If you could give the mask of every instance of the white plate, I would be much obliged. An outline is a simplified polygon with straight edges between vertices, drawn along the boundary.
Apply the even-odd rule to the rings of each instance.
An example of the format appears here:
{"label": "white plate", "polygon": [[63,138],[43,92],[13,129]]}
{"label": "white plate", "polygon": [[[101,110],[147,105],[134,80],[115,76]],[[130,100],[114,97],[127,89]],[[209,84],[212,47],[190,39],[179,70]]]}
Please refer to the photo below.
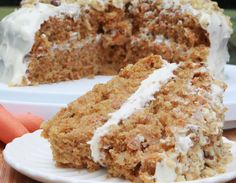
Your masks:
{"label": "white plate", "polygon": [[10,87],[6,84],[0,83],[0,102],[1,100],[8,101],[20,101],[34,103],[38,103],[61,104],[66,104],[74,100],[88,91],[91,90],[94,85],[100,83],[104,83],[108,81],[113,77],[110,76],[97,76],[92,79],[86,79],[86,78],[78,80],[72,81],[63,82],[51,84],[47,84],[35,86],[17,87]]}
{"label": "white plate", "polygon": [[[0,83],[0,104],[2,104],[10,111],[17,114],[18,113],[32,112],[33,113],[42,116],[46,120],[51,118],[61,107],[65,107],[68,103],[76,99],[88,91],[91,90],[94,85],[98,83],[104,83],[111,79],[111,76],[97,76],[93,79],[83,79],[75,81],[62,82],[56,84],[44,85],[25,87],[9,87],[6,85]],[[228,88],[225,93],[224,99],[224,103],[227,107],[225,128],[227,129],[236,127],[236,66],[230,65],[226,65],[225,69],[226,77],[226,83],[228,84]]]}
{"label": "white plate", "polygon": [[[106,170],[102,170],[91,173],[85,170],[72,169],[66,168],[59,168],[55,166],[52,156],[51,150],[48,141],[40,136],[41,130],[39,130],[31,134],[27,134],[22,137],[16,139],[12,142],[8,144],[3,152],[4,159],[9,165],[21,173],[36,180],[44,182],[59,183],[121,183],[128,182],[124,180],[116,178],[107,178]],[[209,178],[199,180],[195,181],[187,181],[184,183],[217,183],[226,182],[232,180],[236,177],[236,142],[230,141],[224,138],[224,142],[225,141],[232,144],[231,150],[233,155],[234,155],[233,160],[227,167],[226,173],[222,174]]]}

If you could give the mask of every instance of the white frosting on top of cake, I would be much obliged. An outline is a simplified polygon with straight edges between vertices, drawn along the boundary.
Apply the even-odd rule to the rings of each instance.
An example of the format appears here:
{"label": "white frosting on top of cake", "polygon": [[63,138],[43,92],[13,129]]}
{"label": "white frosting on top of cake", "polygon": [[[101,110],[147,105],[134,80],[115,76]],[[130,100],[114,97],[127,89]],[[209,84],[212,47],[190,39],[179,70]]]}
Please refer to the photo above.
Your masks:
{"label": "white frosting on top of cake", "polygon": [[24,7],[17,10],[8,16],[3,19],[0,23],[0,81],[8,83],[15,85],[21,85],[22,80],[26,73],[28,64],[25,62],[25,57],[31,50],[35,40],[35,34],[40,28],[41,24],[47,20],[52,16],[57,16],[65,14],[71,16],[78,16],[80,12],[79,7],[72,4],[67,4],[56,7],[51,5],[41,3],[37,3],[37,4],[31,7]]}
{"label": "white frosting on top of cake", "polygon": [[[137,1],[135,0],[59,0],[59,2],[63,4],[74,3],[80,6],[81,5],[90,6],[100,11],[103,11],[108,5],[112,5],[117,8],[123,9],[126,3],[130,2],[131,1]],[[42,0],[44,1],[36,0],[24,0],[20,3],[24,6],[28,6],[38,2],[51,3],[51,0]]]}
{"label": "white frosting on top of cake", "polygon": [[90,142],[88,142],[90,145],[91,153],[92,157],[95,162],[99,162],[103,159],[103,155],[100,151],[100,147],[99,146],[101,137],[109,133],[111,126],[116,125],[118,125],[120,121],[126,119],[136,112],[140,110],[143,110],[146,105],[155,98],[152,96],[161,89],[160,88],[168,82],[171,78],[175,77],[176,76],[172,73],[178,66],[177,64],[173,63],[174,64],[169,64],[169,63],[163,60],[163,64],[162,68],[156,70],[151,74],[148,77],[148,78],[142,81],[140,86],[136,91],[134,94],[132,94],[120,108],[120,109],[110,114],[109,113],[110,118],[105,124],[97,129],[96,130]]}
{"label": "white frosting on top of cake", "polygon": [[208,11],[208,9],[195,9],[190,3],[182,4],[181,4],[179,0],[163,0],[162,8],[167,9],[171,8],[178,9],[183,13],[188,13],[198,18],[199,22],[203,29],[207,31],[209,35],[210,45],[209,55],[207,61],[208,67],[211,73],[215,75],[217,78],[222,79],[224,78],[224,66],[229,60],[229,56],[227,44],[230,37],[233,31],[228,19],[227,18],[221,11]]}

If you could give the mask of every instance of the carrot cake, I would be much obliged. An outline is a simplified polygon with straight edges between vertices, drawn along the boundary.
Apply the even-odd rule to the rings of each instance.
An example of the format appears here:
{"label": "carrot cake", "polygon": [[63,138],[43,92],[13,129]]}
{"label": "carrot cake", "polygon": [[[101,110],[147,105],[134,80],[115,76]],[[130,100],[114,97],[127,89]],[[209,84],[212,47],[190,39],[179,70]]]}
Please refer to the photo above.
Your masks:
{"label": "carrot cake", "polygon": [[188,62],[205,62],[209,70],[218,78],[223,78],[223,72],[225,63],[229,60],[229,55],[227,49],[227,43],[232,31],[230,20],[223,14],[223,10],[218,7],[217,3],[207,0],[87,0],[24,0],[20,8],[2,20],[0,24],[0,81],[13,85],[35,85],[43,83],[52,83],[62,81],[78,79],[82,77],[91,77],[95,75],[109,75],[118,74],[121,68],[151,54],[156,54],[160,55],[171,63]]}
{"label": "carrot cake", "polygon": [[64,108],[52,119],[43,124],[43,130],[42,135],[50,141],[54,159],[58,166],[78,168],[86,168],[93,172],[105,166],[111,176],[124,178],[132,181],[149,183],[156,182],[168,182],[194,180],[212,176],[224,172],[226,165],[231,159],[230,146],[222,142],[222,131],[225,109],[222,99],[226,85],[221,81],[216,79],[209,72],[207,67],[202,63],[184,62],[178,63],[170,63],[159,56],[151,55],[140,60],[134,64],[130,64],[120,71],[118,75],[105,84],[98,84],[89,92]]}

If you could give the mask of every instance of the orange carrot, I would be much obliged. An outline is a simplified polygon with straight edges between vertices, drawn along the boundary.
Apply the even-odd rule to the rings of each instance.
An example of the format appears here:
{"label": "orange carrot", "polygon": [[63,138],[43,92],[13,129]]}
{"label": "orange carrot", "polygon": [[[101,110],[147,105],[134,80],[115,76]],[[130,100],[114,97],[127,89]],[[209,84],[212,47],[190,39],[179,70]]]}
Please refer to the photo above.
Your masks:
{"label": "orange carrot", "polygon": [[0,140],[5,143],[7,143],[11,142],[14,138],[19,137],[25,134],[26,133],[28,133],[28,130],[15,118],[1,105],[0,106]]}
{"label": "orange carrot", "polygon": [[15,118],[25,126],[29,131],[29,132],[33,132],[39,129],[42,122],[43,122],[43,118],[40,117],[32,114],[30,113],[25,114],[15,115]]}

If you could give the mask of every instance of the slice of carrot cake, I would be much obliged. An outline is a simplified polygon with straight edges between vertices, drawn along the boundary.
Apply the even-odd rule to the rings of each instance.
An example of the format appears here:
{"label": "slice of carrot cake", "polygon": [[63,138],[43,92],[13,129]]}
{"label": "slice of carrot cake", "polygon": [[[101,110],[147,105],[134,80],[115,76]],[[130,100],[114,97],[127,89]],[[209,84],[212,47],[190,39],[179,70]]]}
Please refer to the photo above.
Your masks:
{"label": "slice of carrot cake", "polygon": [[178,64],[170,63],[158,56],[152,55],[138,61],[135,65],[127,65],[116,77],[107,83],[97,85],[89,92],[63,109],[52,119],[43,125],[43,136],[48,139],[51,144],[54,159],[59,166],[81,168],[87,168],[91,170],[96,170],[102,167],[106,167],[110,175],[117,177],[123,177],[135,182],[168,182],[192,180],[208,177],[224,172],[226,164],[230,161],[231,157],[229,146],[222,141],[222,130],[224,118],[225,108],[222,102],[222,98],[226,85],[220,81],[213,78],[204,64],[187,62]]}
{"label": "slice of carrot cake", "polygon": [[170,62],[206,62],[209,69],[216,77],[223,78],[223,72],[225,63],[229,60],[227,45],[228,40],[232,32],[231,24],[228,17],[226,17],[216,3],[209,0],[101,0],[26,0],[22,2],[22,7],[3,19],[0,24],[0,81],[14,85],[32,85],[78,79],[82,77],[90,77],[96,75],[108,75],[117,74],[123,67],[151,54],[158,54]]}

